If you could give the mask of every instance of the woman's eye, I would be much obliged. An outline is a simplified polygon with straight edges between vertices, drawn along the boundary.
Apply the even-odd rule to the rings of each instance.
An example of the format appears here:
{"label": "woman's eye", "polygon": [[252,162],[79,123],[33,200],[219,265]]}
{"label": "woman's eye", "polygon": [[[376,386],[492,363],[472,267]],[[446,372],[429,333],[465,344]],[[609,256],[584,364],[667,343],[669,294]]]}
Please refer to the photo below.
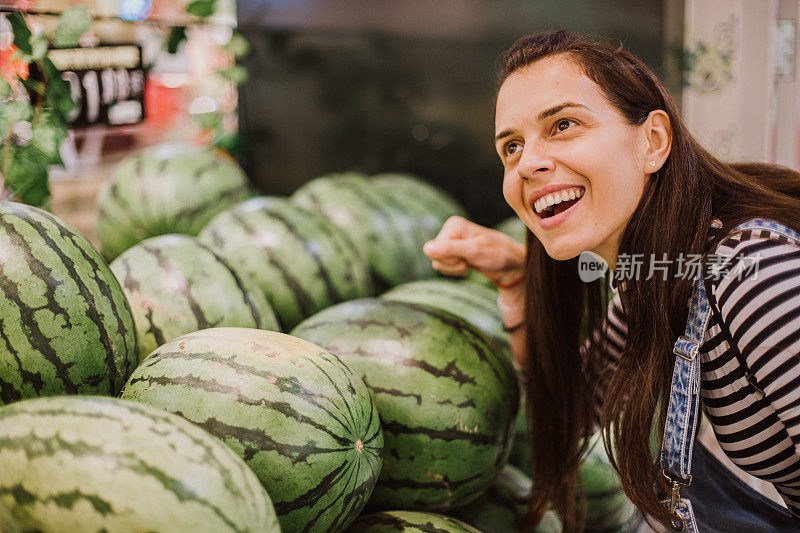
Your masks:
{"label": "woman's eye", "polygon": [[520,147],[518,143],[514,141],[507,142],[504,148],[504,151],[506,155],[512,155],[518,151]]}
{"label": "woman's eye", "polygon": [[577,122],[571,119],[562,119],[557,122],[556,121],[555,127],[557,132],[563,131],[569,128],[569,126],[565,127],[561,127],[563,123],[564,124],[574,123],[577,124]]}

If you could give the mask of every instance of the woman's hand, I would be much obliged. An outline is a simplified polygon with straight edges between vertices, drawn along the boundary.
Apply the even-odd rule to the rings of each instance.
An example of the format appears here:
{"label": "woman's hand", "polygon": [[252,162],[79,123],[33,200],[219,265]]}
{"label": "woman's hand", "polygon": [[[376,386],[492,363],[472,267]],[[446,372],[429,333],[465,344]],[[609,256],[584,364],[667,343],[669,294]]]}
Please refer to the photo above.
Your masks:
{"label": "woman's hand", "polygon": [[525,267],[525,247],[515,241],[504,233],[476,224],[458,216],[448,218],[436,238],[424,245],[423,252],[432,259],[433,268],[445,275],[456,276],[464,276],[470,268],[477,270],[498,286],[512,284],[524,275]]}

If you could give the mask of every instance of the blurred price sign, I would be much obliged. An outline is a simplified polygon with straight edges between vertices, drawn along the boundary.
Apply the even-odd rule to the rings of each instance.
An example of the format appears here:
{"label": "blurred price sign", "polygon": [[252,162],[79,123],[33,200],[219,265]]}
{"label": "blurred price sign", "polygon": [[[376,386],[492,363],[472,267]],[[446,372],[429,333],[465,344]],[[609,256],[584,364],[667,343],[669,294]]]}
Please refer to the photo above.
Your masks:
{"label": "blurred price sign", "polygon": [[59,49],[50,50],[49,57],[60,72],[63,79],[69,83],[72,96],[77,106],[69,118],[73,125],[77,127],[99,124],[116,125],[134,124],[144,120],[145,73],[142,65],[141,48],[137,45],[104,45],[94,47]]}

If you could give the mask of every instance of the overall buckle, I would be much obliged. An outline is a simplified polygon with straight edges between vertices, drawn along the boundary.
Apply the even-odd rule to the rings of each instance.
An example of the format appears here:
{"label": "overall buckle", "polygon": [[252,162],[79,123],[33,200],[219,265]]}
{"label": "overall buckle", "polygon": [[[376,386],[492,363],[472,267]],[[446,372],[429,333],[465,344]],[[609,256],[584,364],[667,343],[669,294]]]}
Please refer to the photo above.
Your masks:
{"label": "overall buckle", "polygon": [[671,488],[670,505],[669,509],[671,516],[671,521],[672,525],[675,530],[682,531],[685,527],[685,520],[676,510],[680,501],[680,494],[679,492],[680,486],[690,486],[692,478],[691,473],[686,480],[673,478],[662,468],[662,474],[671,484]]}

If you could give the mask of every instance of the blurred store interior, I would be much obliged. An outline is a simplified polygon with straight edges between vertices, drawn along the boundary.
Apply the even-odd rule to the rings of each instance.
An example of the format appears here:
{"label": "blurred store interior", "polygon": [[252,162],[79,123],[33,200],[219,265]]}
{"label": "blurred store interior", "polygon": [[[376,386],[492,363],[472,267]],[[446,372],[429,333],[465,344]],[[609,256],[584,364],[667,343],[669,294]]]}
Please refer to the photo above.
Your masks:
{"label": "blurred store interior", "polygon": [[[32,28],[49,28],[65,9],[85,4],[94,22],[79,42],[85,49],[132,45],[140,50],[140,65],[118,66],[117,93],[101,94],[98,108],[91,110],[91,87],[86,72],[78,74],[72,86],[84,106],[61,149],[63,163],[49,169],[52,211],[94,239],[94,199],[113,166],[124,156],[145,146],[170,140],[202,144],[217,141],[237,157],[255,186],[265,194],[288,194],[313,177],[340,171],[413,173],[444,188],[463,203],[473,220],[489,226],[512,214],[501,195],[502,169],[492,143],[495,78],[501,52],[522,35],[556,27],[600,35],[625,46],[653,67],[680,105],[686,121],[711,151],[730,160],[760,159],[798,168],[798,88],[796,76],[798,1],[782,0],[739,1],[731,0],[439,0],[435,2],[372,0],[216,0],[211,14],[187,14],[188,1],[170,0],[3,0],[0,5],[6,14],[22,9]],[[0,73],[8,77],[14,73],[13,46],[5,36],[0,41]],[[177,29],[184,34],[173,54],[166,50]],[[247,40],[249,51],[231,44],[235,34]]]}

